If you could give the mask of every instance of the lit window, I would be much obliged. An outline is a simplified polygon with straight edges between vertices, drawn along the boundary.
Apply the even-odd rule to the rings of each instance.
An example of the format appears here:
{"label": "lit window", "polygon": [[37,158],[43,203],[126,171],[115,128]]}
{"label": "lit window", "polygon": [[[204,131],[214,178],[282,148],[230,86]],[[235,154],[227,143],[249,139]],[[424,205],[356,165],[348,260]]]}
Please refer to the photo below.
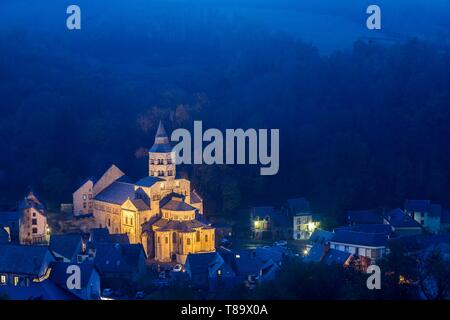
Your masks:
{"label": "lit window", "polygon": [[83,194],[83,200],[87,200],[87,195],[85,194]]}
{"label": "lit window", "polygon": [[14,276],[13,281],[14,286],[17,286],[19,282],[19,280],[20,280],[18,276]]}
{"label": "lit window", "polygon": [[1,285],[5,285],[6,283],[6,275],[0,275],[0,283]]}

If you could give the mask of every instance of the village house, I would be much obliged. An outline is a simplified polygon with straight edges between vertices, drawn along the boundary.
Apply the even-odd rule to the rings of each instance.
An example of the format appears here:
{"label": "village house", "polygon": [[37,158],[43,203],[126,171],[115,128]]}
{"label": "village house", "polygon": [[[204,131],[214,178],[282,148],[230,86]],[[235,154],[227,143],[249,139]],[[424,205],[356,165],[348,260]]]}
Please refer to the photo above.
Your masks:
{"label": "village house", "polygon": [[83,240],[80,234],[62,234],[60,235],[51,235],[50,240],[50,249],[55,257],[58,261],[67,262],[77,262],[78,255],[82,253],[84,245]]}
{"label": "village house", "polygon": [[299,197],[301,198],[296,198],[288,199],[287,204],[287,210],[292,218],[293,220],[293,240],[308,240],[316,228],[320,227],[319,217],[317,214],[313,214],[310,207],[309,201],[305,198]]}
{"label": "village house", "polygon": [[404,211],[427,230],[428,232],[436,234],[441,231],[441,217],[444,211],[441,205],[432,203],[430,200],[406,200],[404,206]]}
{"label": "village house", "polygon": [[67,272],[68,267],[74,264],[71,263],[61,262],[52,262],[50,265],[51,271],[49,279],[59,287],[64,290],[66,290],[83,300],[99,300],[101,295],[101,282],[100,275],[96,268],[94,264],[90,264],[86,263],[77,265],[80,269],[80,289],[69,289],[67,286],[67,281],[70,275]]}
{"label": "village house", "polygon": [[18,208],[19,222],[19,239],[21,244],[48,244],[49,238],[49,227],[48,229],[46,210],[44,204],[40,201],[34,192],[30,191],[26,197],[21,201]]}
{"label": "village house", "polygon": [[184,263],[189,253],[211,252],[215,251],[215,228],[204,222],[203,213],[203,200],[191,186],[190,181],[177,175],[176,168],[175,156],[164,128],[160,121],[153,146],[149,151],[148,175],[135,183],[113,164],[99,180],[89,179],[73,194],[73,205],[75,214],[82,214],[89,213],[91,204],[93,217],[97,228],[107,228],[110,234],[127,234],[131,244],[142,244],[148,257],[159,262],[173,262]]}
{"label": "village house", "polygon": [[421,225],[402,210],[398,208],[390,211],[384,215],[384,223],[388,225],[392,228],[393,233],[398,237],[403,236],[417,235],[422,233],[423,229]]}

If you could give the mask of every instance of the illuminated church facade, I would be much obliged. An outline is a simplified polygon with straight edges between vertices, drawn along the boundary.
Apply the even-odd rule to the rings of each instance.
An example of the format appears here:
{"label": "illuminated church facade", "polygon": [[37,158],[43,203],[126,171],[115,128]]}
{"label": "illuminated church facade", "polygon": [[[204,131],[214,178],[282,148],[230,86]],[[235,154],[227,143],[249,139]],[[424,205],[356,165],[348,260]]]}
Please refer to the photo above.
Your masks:
{"label": "illuminated church facade", "polygon": [[73,208],[75,216],[79,215],[92,214],[94,218],[96,226],[102,228],[106,227],[111,234],[126,233],[132,243],[142,243],[148,257],[160,262],[173,262],[184,263],[189,253],[211,252],[215,251],[215,229],[203,221],[203,201],[196,191],[192,189],[190,181],[177,176],[175,156],[164,128],[160,121],[153,146],[149,151],[148,175],[134,183],[118,168],[114,165],[109,168],[97,182],[92,179],[87,180],[78,190],[73,193]]}

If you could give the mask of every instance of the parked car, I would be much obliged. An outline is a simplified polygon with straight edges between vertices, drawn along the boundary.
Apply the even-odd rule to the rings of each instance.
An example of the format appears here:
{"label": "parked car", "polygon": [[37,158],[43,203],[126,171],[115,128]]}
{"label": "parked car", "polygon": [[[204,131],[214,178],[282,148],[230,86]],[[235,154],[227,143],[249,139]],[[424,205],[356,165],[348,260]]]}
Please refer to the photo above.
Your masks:
{"label": "parked car", "polygon": [[136,293],[135,298],[136,299],[140,300],[143,299],[144,299],[145,295],[146,294],[142,291],[140,291]]}
{"label": "parked car", "polygon": [[113,293],[113,290],[109,288],[105,288],[103,291],[102,295],[106,297],[111,297]]}
{"label": "parked car", "polygon": [[172,271],[175,272],[181,272],[183,270],[183,266],[180,264],[178,264],[174,266]]}

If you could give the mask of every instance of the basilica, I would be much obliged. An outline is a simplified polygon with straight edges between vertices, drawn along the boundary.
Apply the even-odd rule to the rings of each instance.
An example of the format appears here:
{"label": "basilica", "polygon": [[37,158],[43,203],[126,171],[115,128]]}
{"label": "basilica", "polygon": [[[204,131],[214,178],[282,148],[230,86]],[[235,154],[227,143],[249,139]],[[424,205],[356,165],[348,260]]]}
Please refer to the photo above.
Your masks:
{"label": "basilica", "polygon": [[148,175],[135,183],[114,165],[109,168],[99,180],[89,179],[82,184],[80,188],[73,193],[73,209],[74,215],[93,215],[96,227],[107,228],[111,234],[127,233],[131,243],[142,243],[148,257],[160,262],[175,262],[184,264],[188,253],[215,252],[215,229],[205,222],[203,218],[203,200],[191,186],[190,181],[177,175],[175,157],[164,127],[160,121],[156,134],[155,141],[149,152]]}

